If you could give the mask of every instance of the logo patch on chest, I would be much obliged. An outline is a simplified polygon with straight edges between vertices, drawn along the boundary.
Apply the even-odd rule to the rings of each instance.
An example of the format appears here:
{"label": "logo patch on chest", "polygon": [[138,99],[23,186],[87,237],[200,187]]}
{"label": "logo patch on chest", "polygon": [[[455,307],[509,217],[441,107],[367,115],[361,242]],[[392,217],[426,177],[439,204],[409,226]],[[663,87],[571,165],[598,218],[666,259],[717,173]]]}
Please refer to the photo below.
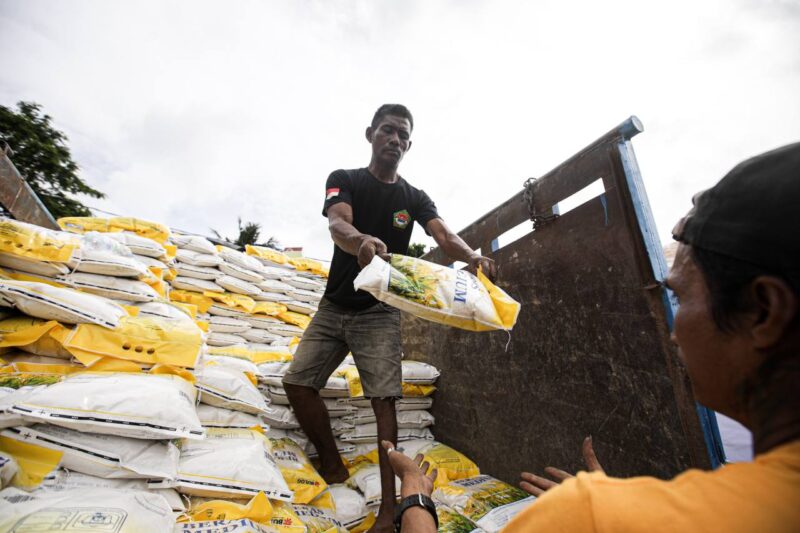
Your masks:
{"label": "logo patch on chest", "polygon": [[411,218],[407,210],[403,209],[405,210],[398,211],[393,214],[393,227],[400,229],[405,229],[408,225],[411,219]]}

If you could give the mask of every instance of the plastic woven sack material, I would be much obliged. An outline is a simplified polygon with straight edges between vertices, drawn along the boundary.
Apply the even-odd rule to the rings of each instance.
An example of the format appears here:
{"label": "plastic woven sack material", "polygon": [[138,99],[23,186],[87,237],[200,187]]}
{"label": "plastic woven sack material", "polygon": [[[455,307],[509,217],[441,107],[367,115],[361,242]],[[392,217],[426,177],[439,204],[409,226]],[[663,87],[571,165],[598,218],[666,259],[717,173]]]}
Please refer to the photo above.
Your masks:
{"label": "plastic woven sack material", "polygon": [[244,372],[212,363],[203,365],[195,373],[196,381],[195,385],[200,394],[200,401],[207,404],[228,409],[237,410],[256,415],[264,415],[268,407],[262,395],[256,386]]}
{"label": "plastic woven sack material", "polygon": [[282,380],[291,363],[290,361],[270,361],[257,365],[257,375],[260,382],[278,387],[282,387]]}
{"label": "plastic woven sack material", "polygon": [[257,259],[242,252],[233,249],[218,245],[217,248],[219,256],[227,263],[238,266],[245,269],[261,273],[263,266]]}
{"label": "plastic woven sack material", "polygon": [[462,533],[486,533],[479,526],[464,516],[444,505],[438,504],[436,509],[439,526],[439,531],[445,532]]}
{"label": "plastic woven sack material", "polygon": [[185,512],[186,507],[178,493],[172,489],[149,489],[146,481],[142,479],[107,479],[80,473],[59,468],[50,473],[33,493],[68,491],[78,489],[105,489],[146,491],[163,496],[174,512]]}
{"label": "plastic woven sack material", "polygon": [[177,473],[178,449],[168,441],[161,441],[138,439],[109,435],[87,433],[47,424],[36,424],[29,427],[16,427],[3,430],[1,435],[16,441],[30,443],[63,453],[60,466],[69,470],[101,478],[118,479],[175,479]]}
{"label": "plastic woven sack material", "polygon": [[257,327],[253,327],[240,333],[241,337],[247,342],[265,344],[273,342],[282,336],[270,332],[266,329],[262,329]]}
{"label": "plastic woven sack material", "polygon": [[0,267],[4,267],[16,270],[40,275],[50,277],[55,277],[69,273],[69,269],[65,264],[36,260],[4,252],[0,252]]}
{"label": "plastic woven sack material", "polygon": [[214,254],[201,253],[199,252],[186,249],[178,249],[176,256],[177,261],[183,263],[197,266],[212,267],[218,267],[223,261],[218,255]]}
{"label": "plastic woven sack material", "polygon": [[109,358],[140,363],[146,366],[161,364],[190,368],[195,366],[203,346],[202,332],[194,322],[169,320],[149,316],[127,316],[120,319],[116,328],[110,329],[92,324],[80,324],[69,330],[62,328],[51,331],[50,335],[61,343],[63,347],[82,363],[87,366],[95,364],[103,358]]}
{"label": "plastic woven sack material", "polygon": [[[378,464],[362,463],[351,469],[351,475],[346,482],[347,486],[353,489],[358,489],[364,497],[368,506],[381,502],[382,496],[382,492],[380,474],[380,468]],[[401,481],[395,476],[395,485],[396,497],[400,496]]]}
{"label": "plastic woven sack material", "polygon": [[307,533],[347,533],[347,530],[342,523],[338,521],[331,510],[326,509],[311,505],[294,504],[292,508],[305,526]]}
{"label": "plastic woven sack material", "polygon": [[[351,452],[355,450],[355,444],[345,442],[336,437],[334,440],[337,447],[337,451],[341,454],[346,454]],[[309,441],[305,446],[305,450],[309,458],[313,458],[318,456],[316,449],[313,444]]]}
{"label": "plastic woven sack material", "polygon": [[136,218],[126,217],[103,218],[97,217],[64,217],[57,220],[60,227],[65,230],[77,233],[83,233],[92,231],[105,232],[112,232],[127,231],[143,237],[152,239],[163,244],[171,237],[169,228],[161,224]]}
{"label": "plastic woven sack material", "polygon": [[259,315],[252,315],[241,318],[255,328],[261,329],[265,329],[270,326],[283,323],[283,321],[275,316]]}
{"label": "plastic woven sack material", "polygon": [[209,329],[214,332],[229,333],[240,333],[248,330],[252,327],[249,321],[242,320],[232,317],[216,316],[212,316],[209,321]]}
{"label": "plastic woven sack material", "polygon": [[295,275],[291,277],[284,279],[283,282],[296,288],[317,292],[324,290],[325,286],[324,284],[300,275]]}
{"label": "plastic woven sack material", "polygon": [[117,533],[139,533],[145,531],[171,531],[174,523],[172,508],[164,497],[153,492],[103,488],[95,489],[78,489],[66,491],[44,491],[31,494],[12,488],[8,488],[0,492],[0,531],[65,531],[64,524],[91,524],[101,521],[105,530]]}
{"label": "plastic woven sack material", "polygon": [[212,303],[208,309],[208,313],[212,315],[219,316],[224,316],[244,319],[249,315],[239,308],[235,308],[221,304],[217,303]]}
{"label": "plastic woven sack material", "polygon": [[268,278],[258,283],[258,287],[265,292],[271,293],[288,294],[295,289],[295,288],[290,285],[278,280]]}
{"label": "plastic woven sack material", "polygon": [[[409,410],[430,409],[433,404],[433,398],[429,397],[404,397],[396,400],[395,407],[397,411]],[[358,398],[352,398],[346,401],[352,406],[358,408],[371,408],[371,401],[367,398],[362,397]]]}
{"label": "plastic woven sack material", "polygon": [[0,280],[0,296],[6,299],[22,312],[30,316],[47,320],[53,320],[70,324],[91,323],[110,328],[116,327],[120,319],[128,314],[125,309],[105,298],[66,288],[59,288],[40,283],[5,280]]}
{"label": "plastic woven sack material", "polygon": [[159,302],[148,302],[135,305],[139,310],[138,317],[152,317],[165,320],[171,320],[189,323],[194,323],[190,315],[185,308],[172,303],[157,301]]}
{"label": "plastic woven sack material", "polygon": [[257,365],[249,360],[244,358],[221,355],[217,355],[205,354],[203,357],[203,363],[209,363],[256,376],[259,376],[259,370]]}
{"label": "plastic woven sack material", "polygon": [[192,264],[178,262],[175,266],[176,271],[178,276],[202,280],[213,281],[220,276],[220,270],[216,268],[212,267],[192,265]]}
{"label": "plastic woven sack material", "polygon": [[365,498],[357,491],[348,487],[343,484],[333,484],[328,487],[335,503],[335,516],[344,526],[349,529],[361,523],[366,517],[368,513]]}
{"label": "plastic woven sack material", "polygon": [[0,320],[0,349],[14,348],[32,354],[63,359],[71,359],[72,355],[64,349],[59,341],[51,337],[50,333],[63,327],[55,320],[45,320],[23,315],[18,315]]}
{"label": "plastic woven sack material", "polygon": [[303,449],[290,438],[271,440],[271,452],[287,484],[294,494],[292,502],[298,504],[305,504],[310,502],[327,489],[328,485],[311,463]]}
{"label": "plastic woven sack material", "polygon": [[0,251],[38,261],[50,261],[63,263],[68,261],[74,252],[80,245],[79,238],[64,232],[53,231],[42,227],[6,218],[0,218]]}
{"label": "plastic woven sack material", "polygon": [[440,375],[440,371],[432,365],[420,361],[402,360],[402,381],[408,383],[421,384],[426,385],[434,384]]}
{"label": "plastic woven sack material", "polygon": [[[353,430],[344,434],[340,437],[343,442],[356,443],[368,443],[377,441],[377,427],[376,423],[369,423],[355,426]],[[428,428],[398,428],[398,442],[415,439],[428,439],[433,440],[433,436]]]}
{"label": "plastic woven sack material", "polygon": [[348,416],[355,412],[356,409],[341,399],[335,398],[323,398],[323,401],[329,413],[330,418],[338,418]]}
{"label": "plastic woven sack material", "polygon": [[218,520],[198,521],[176,523],[171,533],[274,533],[274,530],[264,525],[249,519],[238,519],[234,520]]}
{"label": "plastic woven sack material", "polygon": [[355,290],[365,290],[381,301],[426,320],[473,331],[511,330],[515,324],[521,305],[494,285],[480,271],[476,277],[465,270],[458,270],[412,257],[392,254],[389,263],[377,256],[356,277],[354,284]]}
{"label": "plastic woven sack material", "polygon": [[146,256],[138,255],[134,255],[135,259],[150,269],[155,268],[164,271],[168,270],[168,265],[164,261],[154,258]]}
{"label": "plastic woven sack material", "polygon": [[276,324],[269,325],[266,329],[268,332],[284,337],[299,337],[303,335],[303,329],[293,325],[284,323]]}
{"label": "plastic woven sack material", "polygon": [[258,365],[262,363],[277,361],[291,361],[293,358],[292,354],[288,348],[252,343],[252,344],[228,346],[229,347],[215,347],[209,348],[209,355],[221,355],[248,359]]}
{"label": "plastic woven sack material", "polygon": [[311,315],[317,311],[317,305],[313,303],[307,302],[302,302],[295,300],[290,300],[285,302],[286,307],[291,311],[299,313],[306,315]]}
{"label": "plastic woven sack material", "polygon": [[201,403],[196,408],[198,417],[202,426],[206,428],[239,429],[249,429],[257,426],[262,428],[264,431],[268,431],[271,426],[263,419],[255,415],[239,411],[212,406],[207,404]]}
{"label": "plastic woven sack material", "polygon": [[9,485],[14,478],[20,468],[12,455],[0,452],[0,489],[4,488]]}
{"label": "plastic woven sack material", "polygon": [[0,389],[0,429],[4,429],[10,427],[25,425],[31,423],[24,419],[21,415],[9,412],[10,407],[16,402],[21,400],[37,388],[36,386],[25,386],[18,388],[14,388],[2,386]]}
{"label": "plastic woven sack material", "polygon": [[286,276],[287,270],[282,268],[279,268],[271,266],[266,266],[262,264],[260,272],[265,279],[272,280],[280,280]]}
{"label": "plastic woven sack material", "polygon": [[260,246],[246,245],[245,250],[247,255],[254,257],[260,261],[265,265],[270,266],[274,266],[282,268],[289,268],[294,269],[294,266],[289,264],[289,257],[282,253],[274,249]]}
{"label": "plastic woven sack material", "polygon": [[75,272],[60,278],[67,284],[77,289],[110,299],[132,302],[148,302],[157,300],[160,296],[154,289],[144,282],[125,278],[79,272]]}
{"label": "plastic woven sack material", "polygon": [[307,450],[309,440],[302,430],[282,429],[272,427],[267,431],[266,435],[271,439],[289,438],[305,450]]}
{"label": "plastic woven sack material", "polygon": [[486,475],[481,475],[475,477],[457,480],[451,482],[445,486],[435,489],[432,496],[437,503],[442,503],[475,523],[488,533],[497,533],[517,514],[533,502],[537,498],[518,488]]}
{"label": "plastic woven sack material", "polygon": [[178,276],[171,282],[172,288],[201,293],[211,292],[212,293],[222,293],[226,290],[212,281],[186,277],[182,276]]}
{"label": "plastic woven sack material", "polygon": [[261,294],[261,289],[256,285],[232,276],[226,275],[221,275],[215,281],[216,283],[229,291],[237,294],[241,294],[252,297]]}
{"label": "plastic woven sack material", "polygon": [[67,266],[73,271],[122,277],[139,277],[147,275],[147,269],[144,264],[137,260],[128,247],[100,233],[88,233],[80,237],[81,245],[73,254],[72,258],[67,262]]}
{"label": "plastic woven sack material", "polygon": [[219,270],[223,273],[227,275],[241,280],[250,283],[258,284],[264,280],[264,277],[257,271],[245,268],[235,264],[225,262],[219,265]]}
{"label": "plastic woven sack material", "polygon": [[291,501],[293,494],[287,485],[269,450],[269,441],[264,435],[256,431],[232,429],[228,430],[209,429],[205,440],[182,440],[179,446],[181,453],[178,471],[178,490],[184,494],[231,499],[249,498],[263,491],[272,500]]}
{"label": "plastic woven sack material", "polygon": [[271,427],[281,429],[296,429],[300,427],[299,423],[291,408],[287,405],[273,404],[267,406],[263,415],[263,417]]}
{"label": "plastic woven sack material", "polygon": [[[246,503],[223,500],[207,500],[197,497],[191,498],[190,504],[191,509],[188,515],[191,520],[198,521],[212,519],[229,521],[234,520],[252,520],[261,524],[261,528],[267,526],[263,525],[268,522],[273,513],[273,506],[264,493],[259,493]],[[233,531],[225,529],[223,533]]]}
{"label": "plastic woven sack material", "polygon": [[209,346],[220,347],[245,344],[247,342],[245,338],[237,334],[216,332],[212,331],[207,334],[206,342]]}
{"label": "plastic woven sack material", "polygon": [[311,303],[317,303],[322,299],[322,294],[315,291],[295,288],[286,294],[291,297],[296,301]]}
{"label": "plastic woven sack material", "polygon": [[286,305],[294,300],[291,297],[281,293],[262,291],[260,294],[254,297],[256,300],[261,301],[272,302]]}
{"label": "plastic woven sack material", "polygon": [[310,317],[304,314],[291,311],[286,311],[278,314],[278,318],[284,322],[288,324],[293,325],[299,327],[304,330],[309,326],[311,320]]}
{"label": "plastic woven sack material", "polygon": [[121,232],[105,233],[106,237],[117,241],[127,246],[133,254],[158,259],[166,259],[167,255],[167,251],[162,244],[152,239],[140,236],[130,232]]}
{"label": "plastic woven sack material", "polygon": [[146,439],[202,438],[204,433],[194,408],[197,392],[192,383],[178,376],[169,374],[115,373],[86,372],[68,376],[61,381],[47,387],[38,387],[10,407],[9,412],[18,414],[30,419],[82,431]]}
{"label": "plastic woven sack material", "polygon": [[204,237],[191,235],[172,235],[171,240],[180,249],[192,251],[203,254],[215,255],[219,254],[214,244]]}

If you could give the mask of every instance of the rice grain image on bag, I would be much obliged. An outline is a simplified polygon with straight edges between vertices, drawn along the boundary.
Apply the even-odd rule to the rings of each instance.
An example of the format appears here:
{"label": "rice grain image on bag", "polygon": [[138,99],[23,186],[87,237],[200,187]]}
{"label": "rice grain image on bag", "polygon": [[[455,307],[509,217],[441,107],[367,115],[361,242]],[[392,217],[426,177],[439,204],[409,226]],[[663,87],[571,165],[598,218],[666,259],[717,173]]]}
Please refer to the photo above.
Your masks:
{"label": "rice grain image on bag", "polygon": [[516,322],[521,305],[495,285],[479,270],[477,276],[465,270],[458,270],[416,258],[392,253],[388,262],[377,256],[354,279],[354,289],[367,291],[378,300],[424,319],[470,331],[511,330]]}

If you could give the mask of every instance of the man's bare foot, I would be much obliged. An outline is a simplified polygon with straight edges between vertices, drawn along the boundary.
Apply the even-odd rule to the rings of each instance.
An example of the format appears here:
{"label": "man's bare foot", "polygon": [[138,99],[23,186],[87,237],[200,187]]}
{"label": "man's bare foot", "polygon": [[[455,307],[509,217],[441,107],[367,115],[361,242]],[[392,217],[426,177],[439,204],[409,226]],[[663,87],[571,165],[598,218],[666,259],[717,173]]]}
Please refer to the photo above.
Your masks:
{"label": "man's bare foot", "polygon": [[343,463],[339,462],[338,465],[334,465],[331,469],[320,468],[318,472],[328,484],[344,483],[349,477],[349,472]]}

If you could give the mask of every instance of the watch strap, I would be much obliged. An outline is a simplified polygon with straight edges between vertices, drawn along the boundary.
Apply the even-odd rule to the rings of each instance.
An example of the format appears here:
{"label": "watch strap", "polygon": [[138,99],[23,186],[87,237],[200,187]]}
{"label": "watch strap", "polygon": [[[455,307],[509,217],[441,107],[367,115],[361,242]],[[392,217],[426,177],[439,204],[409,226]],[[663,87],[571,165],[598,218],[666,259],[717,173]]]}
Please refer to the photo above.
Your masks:
{"label": "watch strap", "polygon": [[412,507],[421,507],[425,509],[431,514],[438,530],[438,518],[435,505],[431,498],[421,493],[419,494],[415,494],[402,499],[396,509],[395,520],[395,527],[396,531],[400,531],[400,529],[403,513],[408,509]]}

